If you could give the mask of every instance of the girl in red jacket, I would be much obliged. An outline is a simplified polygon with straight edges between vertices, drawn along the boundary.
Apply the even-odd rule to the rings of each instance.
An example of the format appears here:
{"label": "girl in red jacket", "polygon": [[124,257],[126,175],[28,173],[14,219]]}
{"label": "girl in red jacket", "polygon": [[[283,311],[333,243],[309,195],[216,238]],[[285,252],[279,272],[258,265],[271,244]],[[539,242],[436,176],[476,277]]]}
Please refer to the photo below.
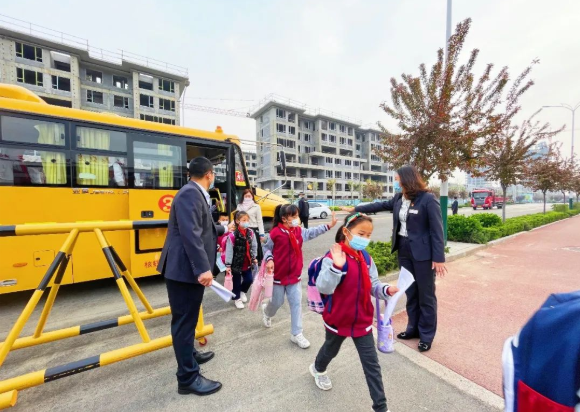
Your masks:
{"label": "girl in red jacket", "polygon": [[[274,272],[274,283],[271,301],[263,306],[263,322],[266,327],[271,327],[271,319],[284,302],[284,295],[286,295],[289,303],[291,314],[291,335],[290,340],[301,348],[305,349],[309,347],[311,343],[303,336],[301,306],[301,300],[302,292],[301,277],[303,266],[303,259],[302,248],[303,242],[311,240],[326,232],[338,222],[333,211],[330,225],[323,224],[310,229],[300,228],[299,210],[296,205],[277,205],[275,212],[273,228],[270,232],[268,241],[264,247],[264,258],[268,272]],[[274,262],[277,269],[274,271]]]}
{"label": "girl in red jacket", "polygon": [[317,356],[314,364],[310,365],[310,372],[313,376],[318,387],[323,390],[331,390],[332,384],[326,370],[332,359],[336,357],[344,340],[348,337],[352,338],[359,354],[373,404],[373,410],[383,412],[388,411],[379,362],[372,333],[374,310],[371,294],[385,300],[398,291],[397,287],[380,283],[375,263],[371,258],[368,266],[362,251],[368,246],[373,229],[372,219],[361,213],[355,213],[346,217],[344,225],[337,231],[336,242],[324,259],[315,285],[320,293],[330,297],[326,302],[323,318],[326,331],[326,339]]}

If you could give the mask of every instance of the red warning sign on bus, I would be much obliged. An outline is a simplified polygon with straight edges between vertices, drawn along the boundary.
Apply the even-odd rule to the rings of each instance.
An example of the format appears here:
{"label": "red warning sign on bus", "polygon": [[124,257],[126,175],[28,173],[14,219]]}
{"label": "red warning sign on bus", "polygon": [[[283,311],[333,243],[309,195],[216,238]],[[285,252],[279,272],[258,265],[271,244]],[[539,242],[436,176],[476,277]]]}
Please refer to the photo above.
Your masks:
{"label": "red warning sign on bus", "polygon": [[171,208],[172,200],[173,202],[174,196],[172,195],[163,195],[159,200],[158,205],[162,212],[169,213]]}

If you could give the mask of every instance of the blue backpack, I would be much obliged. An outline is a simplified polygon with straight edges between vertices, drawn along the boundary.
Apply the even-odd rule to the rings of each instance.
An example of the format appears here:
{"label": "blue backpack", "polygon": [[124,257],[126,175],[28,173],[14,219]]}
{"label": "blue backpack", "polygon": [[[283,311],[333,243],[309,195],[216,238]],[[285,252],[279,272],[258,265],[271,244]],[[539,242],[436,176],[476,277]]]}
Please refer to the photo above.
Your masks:
{"label": "blue backpack", "polygon": [[508,339],[504,345],[502,360],[503,366],[503,384],[506,412],[573,412],[575,407],[580,411],[580,291],[570,293],[552,294],[526,324],[518,334]]}
{"label": "blue backpack", "polygon": [[[332,306],[332,295],[325,295],[321,294],[316,287],[316,283],[322,264],[322,260],[330,254],[328,252],[326,255],[315,258],[310,263],[308,267],[308,276],[307,299],[308,306],[311,311],[322,314],[327,303],[330,311]],[[366,263],[370,269],[371,261],[371,257],[366,250],[362,251]],[[348,263],[346,263],[342,269],[344,274],[348,271]]]}

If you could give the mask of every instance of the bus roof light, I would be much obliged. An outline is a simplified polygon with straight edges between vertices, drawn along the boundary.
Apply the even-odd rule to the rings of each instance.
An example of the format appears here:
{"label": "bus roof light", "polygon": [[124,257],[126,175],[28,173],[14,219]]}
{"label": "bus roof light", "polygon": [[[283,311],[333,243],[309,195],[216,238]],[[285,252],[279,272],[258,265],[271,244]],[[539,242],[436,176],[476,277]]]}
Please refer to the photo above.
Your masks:
{"label": "bus roof light", "polygon": [[215,132],[218,133],[223,133],[222,127],[221,126],[217,126]]}

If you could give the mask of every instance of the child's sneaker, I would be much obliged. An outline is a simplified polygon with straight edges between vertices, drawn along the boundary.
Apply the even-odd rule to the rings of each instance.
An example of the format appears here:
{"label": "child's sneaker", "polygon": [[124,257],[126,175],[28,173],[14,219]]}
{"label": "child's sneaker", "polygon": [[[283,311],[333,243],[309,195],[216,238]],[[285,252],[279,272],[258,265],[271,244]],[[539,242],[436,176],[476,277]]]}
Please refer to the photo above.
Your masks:
{"label": "child's sneaker", "polygon": [[332,389],[332,385],[331,381],[326,372],[321,373],[316,371],[315,366],[314,364],[311,364],[309,368],[311,374],[314,378],[316,384],[319,389],[327,391],[331,389]]}
{"label": "child's sneaker", "polygon": [[310,342],[304,337],[302,333],[301,333],[297,335],[291,335],[290,341],[296,344],[300,347],[300,348],[305,349],[309,347],[310,346]]}
{"label": "child's sneaker", "polygon": [[263,323],[266,328],[270,328],[271,326],[271,317],[268,317],[265,312],[265,310],[267,306],[267,304],[263,304],[262,306],[263,318]]}
{"label": "child's sneaker", "polygon": [[234,301],[236,308],[240,309],[244,309],[245,306],[242,300],[240,299]]}
{"label": "child's sneaker", "polygon": [[248,299],[246,293],[242,292],[240,294],[241,298],[241,300],[243,303],[247,303],[248,301]]}

